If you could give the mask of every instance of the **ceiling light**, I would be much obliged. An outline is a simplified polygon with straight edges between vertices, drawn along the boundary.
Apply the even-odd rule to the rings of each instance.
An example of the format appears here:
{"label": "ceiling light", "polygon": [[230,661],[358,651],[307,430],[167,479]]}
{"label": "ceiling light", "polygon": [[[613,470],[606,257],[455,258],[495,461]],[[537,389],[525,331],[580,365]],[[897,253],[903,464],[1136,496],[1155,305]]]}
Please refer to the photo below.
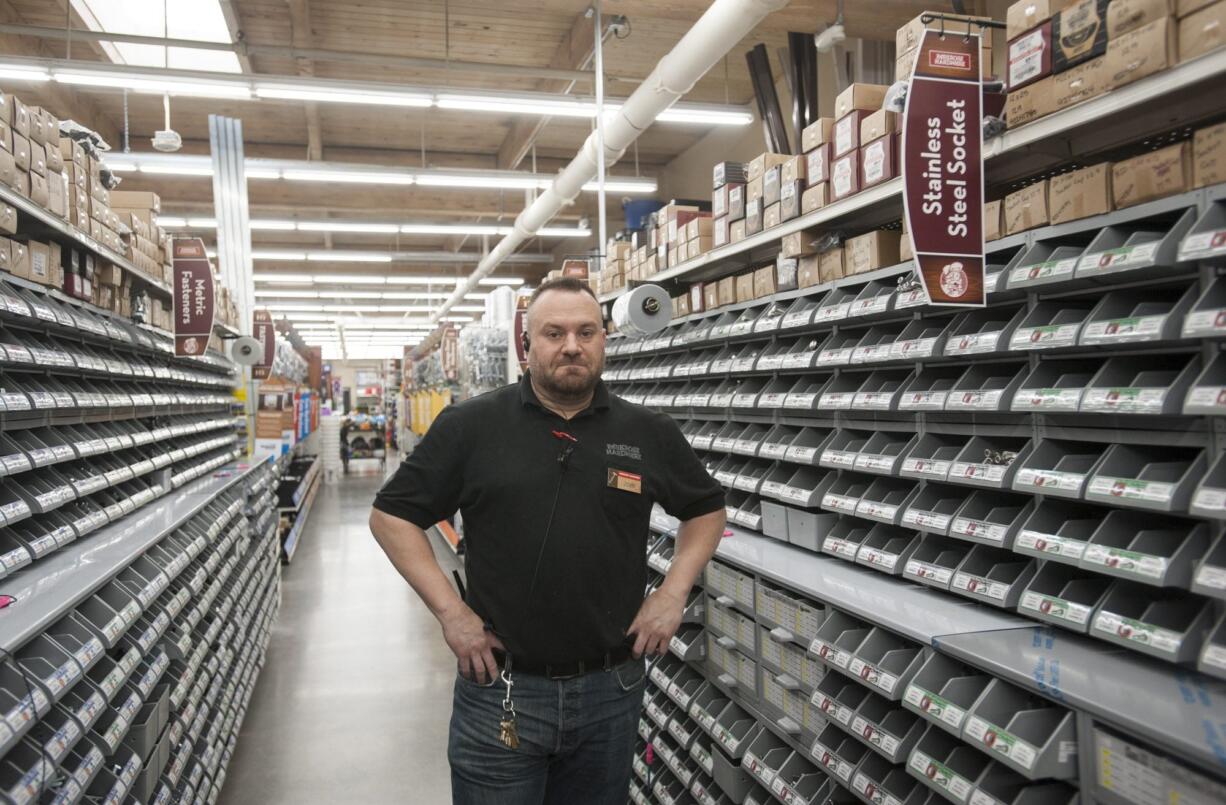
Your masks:
{"label": "ceiling light", "polygon": [[505,234],[509,231],[510,227],[487,225],[478,225],[458,224],[454,225],[442,224],[406,224],[399,227],[400,233],[410,235],[488,235],[495,236]]}
{"label": "ceiling light", "polygon": [[298,226],[297,222],[289,220],[250,220],[250,227],[252,230],[271,231],[294,231]]}
{"label": "ceiling light", "polygon": [[186,225],[190,228],[217,229],[217,223],[216,219],[210,218],[187,218]]}
{"label": "ceiling light", "polygon": [[282,172],[280,169],[262,168],[257,168],[245,166],[244,174],[246,179],[282,179]]}
{"label": "ceiling light", "polygon": [[442,317],[441,321],[448,322],[468,323],[472,323],[471,317],[455,316]]}
{"label": "ceiling light", "polygon": [[389,263],[393,261],[390,253],[382,252],[369,252],[323,250],[307,252],[306,259],[313,262],[372,262]]}
{"label": "ceiling light", "polygon": [[754,117],[747,111],[732,111],[725,109],[674,106],[660,113],[656,118],[657,122],[711,125],[732,125],[739,126],[751,124]]}
{"label": "ceiling light", "polygon": [[379,291],[370,291],[346,289],[333,291],[328,290],[312,292],[322,299],[380,299],[387,298],[387,294]]}
{"label": "ceiling light", "polygon": [[[605,186],[606,192],[625,193],[655,193],[657,189],[657,182],[652,179],[634,179],[617,177],[611,179],[606,177]],[[597,192],[599,188],[599,182],[590,182],[583,185],[583,190],[589,192]]]}
{"label": "ceiling light", "polygon": [[401,228],[395,224],[325,221],[317,221],[315,222],[298,222],[297,231],[356,233],[385,234],[396,234]]}
{"label": "ceiling light", "polygon": [[260,98],[298,100],[319,102],[411,107],[430,107],[433,103],[432,97],[428,94],[400,92],[335,89],[320,87],[311,87],[258,82],[255,86],[254,94]]}
{"label": "ceiling light", "polygon": [[294,181],[370,184],[409,185],[414,184],[415,178],[412,174],[383,173],[377,172],[332,170],[296,170],[285,170],[282,174],[283,179]]}
{"label": "ceiling light", "polygon": [[256,297],[304,298],[320,298],[320,293],[316,291],[283,289],[277,290],[257,290],[253,291]]}
{"label": "ceiling light", "polygon": [[176,166],[156,164],[140,164],[139,169],[141,173],[160,175],[205,176],[212,176],[213,170],[211,166],[200,166],[192,165]]}
{"label": "ceiling light", "polygon": [[482,305],[456,305],[449,308],[453,311],[460,312],[484,312],[486,308]]}
{"label": "ceiling light", "polygon": [[437,96],[436,104],[440,109],[462,110],[482,112],[592,118],[597,110],[595,104],[576,99],[566,100],[561,97],[520,97],[446,94]]}
{"label": "ceiling light", "polygon": [[163,94],[232,99],[249,99],[253,96],[247,82],[230,81],[198,80],[176,77],[158,77],[154,74],[142,75],[116,72],[67,70],[57,68],[52,70],[52,77],[58,82],[73,85],[115,88],[141,93]]}
{"label": "ceiling light", "polygon": [[158,216],[158,225],[164,229],[174,229],[185,228],[187,225],[187,219],[182,217],[162,216]]}
{"label": "ceiling light", "polygon": [[589,237],[591,233],[590,229],[582,227],[543,227],[536,232],[536,237],[577,237],[575,238]]}
{"label": "ceiling light", "polygon": [[422,186],[456,188],[524,189],[543,189],[551,184],[551,179],[529,175],[521,176],[475,175],[443,174],[418,174],[416,183]]}
{"label": "ceiling light", "polygon": [[524,284],[524,279],[515,277],[486,277],[479,281],[479,285],[496,286],[506,285],[509,286],[518,286]]}
{"label": "ceiling light", "polygon": [[252,253],[252,259],[259,260],[266,260],[303,261],[307,259],[306,252],[300,251],[259,250]]}
{"label": "ceiling light", "polygon": [[295,284],[310,284],[313,280],[312,275],[298,274],[258,273],[253,275],[254,282]]}
{"label": "ceiling light", "polygon": [[0,64],[0,78],[4,78],[22,81],[37,82],[43,82],[50,80],[50,74],[47,69],[35,66],[15,64]]}
{"label": "ceiling light", "polygon": [[388,281],[386,277],[373,275],[315,275],[311,280],[318,284],[325,284],[330,283],[343,284],[347,283],[356,284],[384,284]]}

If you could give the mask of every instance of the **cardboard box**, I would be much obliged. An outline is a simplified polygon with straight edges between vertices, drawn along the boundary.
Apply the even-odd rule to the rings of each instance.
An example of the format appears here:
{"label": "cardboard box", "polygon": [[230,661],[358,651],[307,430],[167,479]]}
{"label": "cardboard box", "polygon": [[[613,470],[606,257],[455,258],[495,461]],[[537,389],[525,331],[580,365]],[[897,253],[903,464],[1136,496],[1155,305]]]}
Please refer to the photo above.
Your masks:
{"label": "cardboard box", "polygon": [[784,183],[781,189],[780,210],[780,221],[785,222],[797,217],[801,214],[801,204],[804,188],[801,179]]}
{"label": "cardboard box", "polygon": [[984,237],[986,243],[992,241],[1002,238],[1002,209],[1003,203],[1001,199],[995,201],[987,202],[984,206]]}
{"label": "cardboard box", "polygon": [[46,141],[43,119],[43,110],[37,106],[31,105],[27,107],[30,121],[30,127],[28,137],[32,144],[41,145],[45,145]]}
{"label": "cardboard box", "polygon": [[14,133],[22,136],[28,139],[31,132],[31,119],[28,107],[23,103],[14,95],[10,95],[11,107],[11,119],[8,121],[12,128]]}
{"label": "cardboard box", "polygon": [[844,269],[847,275],[859,274],[900,263],[900,246],[901,232],[886,230],[876,230],[847,240],[845,246],[845,264]]}
{"label": "cardboard box", "polygon": [[726,277],[718,281],[718,301],[716,307],[720,307],[736,303],[737,290],[735,277]]}
{"label": "cardboard box", "polygon": [[747,177],[748,183],[763,176],[768,169],[777,165],[781,165],[789,159],[789,155],[771,153],[767,152],[759,155],[748,164],[747,169]]}
{"label": "cardboard box", "polygon": [[11,153],[13,150],[13,133],[11,127],[6,123],[0,122],[0,149]]}
{"label": "cardboard box", "polygon": [[746,215],[744,220],[745,226],[745,235],[755,235],[763,229],[763,216],[764,206],[761,198],[746,202]]}
{"label": "cardboard box", "polygon": [[871,114],[862,110],[854,110],[847,115],[837,120],[834,129],[834,140],[832,146],[832,156],[836,159],[859,148],[861,144],[860,135],[862,121]]}
{"label": "cardboard box", "polygon": [[47,172],[46,151],[45,146],[30,140],[30,163],[29,172],[45,178]]}
{"label": "cardboard box", "polygon": [[726,184],[713,191],[712,200],[712,216],[717,218],[728,214],[730,210],[729,201],[730,191],[736,187],[742,188],[742,193],[744,185],[734,184]]}
{"label": "cardboard box", "polygon": [[835,160],[831,171],[830,192],[830,201],[838,201],[860,191],[859,151],[853,151]]}
{"label": "cardboard box", "polygon": [[1187,16],[1217,1],[1218,0],[1177,0],[1176,5],[1176,16],[1182,18]]}
{"label": "cardboard box", "polygon": [[816,242],[820,235],[819,231],[815,229],[809,229],[796,232],[786,235],[782,238],[781,253],[783,257],[798,257],[816,254]]}
{"label": "cardboard box", "polygon": [[802,131],[801,146],[801,152],[805,154],[824,144],[829,143],[831,139],[834,122],[833,118],[824,117],[813,122]]}
{"label": "cardboard box", "polygon": [[792,157],[780,167],[780,179],[781,185],[799,180],[804,182],[807,178],[807,161],[805,155],[797,155]]}
{"label": "cardboard box", "polygon": [[12,187],[17,181],[17,167],[12,154],[8,151],[0,150],[0,183],[6,186]]}
{"label": "cardboard box", "polygon": [[694,287],[701,287],[703,296],[703,311],[710,311],[720,307],[719,290],[719,283],[712,281]]}
{"label": "cardboard box", "polygon": [[1048,200],[1050,224],[1058,224],[1095,215],[1105,214],[1113,209],[1111,184],[1112,180],[1112,167],[1110,163],[1102,163],[1054,177],[1049,182]]}
{"label": "cardboard box", "polygon": [[822,282],[819,269],[820,259],[818,255],[800,257],[799,261],[797,277],[798,287],[803,288],[815,286]]}
{"label": "cardboard box", "polygon": [[742,220],[731,222],[729,226],[729,239],[730,243],[736,243],[746,239],[746,222],[743,218]]}
{"label": "cardboard box", "polygon": [[[50,285],[53,278],[53,273],[51,269],[51,257],[49,245],[31,240],[27,245],[29,254],[28,262],[29,268],[28,279],[43,285]],[[56,262],[58,267],[58,259]]]}
{"label": "cardboard box", "polygon": [[894,178],[899,174],[899,144],[898,135],[890,132],[862,146],[860,157],[860,188],[864,189]]}
{"label": "cardboard box", "polygon": [[[900,54],[895,61],[895,81],[908,81],[912,76],[919,53],[919,48],[917,47]],[[980,62],[982,78],[986,79],[994,75],[994,49],[992,45],[991,31],[985,30],[981,40]]]}
{"label": "cardboard box", "polygon": [[742,220],[745,216],[745,204],[747,196],[747,185],[740,184],[730,186],[728,198],[728,217],[730,221]]}
{"label": "cardboard box", "polygon": [[754,272],[749,272],[735,276],[735,303],[742,303],[751,301],[755,298],[754,291]]}
{"label": "cardboard box", "polygon": [[86,157],[84,149],[81,144],[67,137],[61,137],[59,140],[59,148],[62,159],[65,165],[71,163],[80,166],[84,171],[86,168]]}
{"label": "cardboard box", "polygon": [[899,252],[899,262],[905,262],[914,259],[914,252],[911,238],[909,234],[903,233],[900,239]]}
{"label": "cardboard box", "polygon": [[7,238],[0,237],[0,271],[6,271],[11,273],[12,254],[11,249],[11,241]]}
{"label": "cardboard box", "polygon": [[13,275],[29,279],[30,275],[30,253],[28,244],[15,241],[11,241],[11,253],[10,270]]}
{"label": "cardboard box", "polygon": [[806,165],[806,184],[811,187],[828,181],[832,147],[830,143],[825,143],[805,155]]}
{"label": "cardboard box", "polygon": [[713,247],[718,247],[726,245],[730,242],[730,222],[728,216],[721,216],[718,218],[714,219],[712,235],[712,241]]}
{"label": "cardboard box", "polygon": [[60,135],[60,120],[48,111],[44,110],[43,115],[44,137],[44,144],[54,148],[58,143],[58,139]]}
{"label": "cardboard box", "polygon": [[806,189],[802,195],[801,202],[801,215],[807,214],[823,207],[828,203],[829,183],[822,183]]}
{"label": "cardboard box", "polygon": [[685,317],[691,314],[690,298],[689,298],[688,294],[683,294],[675,299],[677,306],[677,313],[679,317]]}
{"label": "cardboard box", "polygon": [[1105,54],[1107,45],[1107,18],[1108,0],[1079,0],[1061,11],[1055,16],[1053,24],[1053,72],[1060,73],[1086,61]]}
{"label": "cardboard box", "polygon": [[744,184],[747,180],[747,167],[745,163],[724,161],[716,164],[713,168],[713,189],[717,189],[728,183],[735,183]]}
{"label": "cardboard box", "polygon": [[24,198],[28,198],[30,193],[30,174],[19,169],[17,173],[17,180],[13,187],[16,192]]}
{"label": "cardboard box", "polygon": [[853,83],[836,97],[835,106],[835,120],[840,120],[856,110],[865,111],[870,113],[880,109],[884,101],[888,86],[882,85],[859,83]]}
{"label": "cardboard box", "polygon": [[1218,125],[1196,130],[1193,139],[1193,184],[1196,188],[1226,182],[1226,122]]}
{"label": "cardboard box", "polygon": [[767,169],[763,175],[762,180],[762,184],[763,188],[761,197],[765,206],[772,206],[780,201],[781,165],[776,165]]}
{"label": "cardboard box", "polygon": [[762,217],[762,229],[770,229],[776,227],[781,223],[781,206],[778,202],[764,207]]}
{"label": "cardboard box", "polygon": [[49,184],[45,175],[30,173],[30,186],[29,197],[32,203],[45,209],[49,208],[50,196]]}
{"label": "cardboard box", "polygon": [[1114,164],[1112,172],[1112,192],[1115,208],[1123,208],[1186,191],[1192,186],[1192,143],[1186,141]]}
{"label": "cardboard box", "polygon": [[90,178],[87,170],[76,163],[65,163],[64,174],[68,177],[70,184],[78,188],[88,195],[89,190],[89,182]]}
{"label": "cardboard box", "polygon": [[1012,40],[1023,33],[1034,28],[1044,21],[1050,20],[1053,15],[1062,9],[1064,4],[1059,0],[1021,0],[1008,7],[1006,14],[1006,39]]}
{"label": "cardboard box", "polygon": [[700,214],[700,217],[694,219],[685,225],[685,235],[684,240],[691,241],[696,239],[703,238],[710,240],[713,232],[713,218],[708,214]]}
{"label": "cardboard box", "polygon": [[1105,56],[1100,56],[1090,61],[1085,62],[1071,69],[1053,76],[1055,110],[1063,109],[1102,94],[1108,87]]}
{"label": "cardboard box", "polygon": [[1003,207],[1004,212],[1005,234],[1010,235],[1048,224],[1049,220],[1048,205],[1048,180],[1042,180],[1006,196]]}
{"label": "cardboard box", "polygon": [[1052,41],[1052,23],[1048,21],[1009,42],[1007,57],[1007,85],[1010,92],[1040,80],[1051,75],[1053,54]]}
{"label": "cardboard box", "polygon": [[[161,207],[160,198],[156,193],[144,191],[126,191],[116,190],[111,192],[110,202],[113,206],[126,209],[142,209],[160,212]],[[696,207],[679,207],[674,206],[674,212],[681,210],[690,210],[697,211]]]}
{"label": "cardboard box", "polygon": [[19,133],[14,128],[13,139],[13,155],[17,169],[20,171],[29,171],[31,166],[31,142],[24,136]]}
{"label": "cardboard box", "polygon": [[762,298],[770,296],[778,292],[776,265],[771,265],[759,269],[753,272],[752,277],[752,282],[753,298]]}
{"label": "cardboard box", "polygon": [[861,143],[867,143],[889,134],[900,131],[900,117],[898,113],[881,109],[869,115],[862,120],[860,128],[860,137]]}
{"label": "cardboard box", "polygon": [[1178,29],[1179,57],[1180,62],[1187,61],[1226,45],[1226,0],[1222,0],[1180,20]]}
{"label": "cardboard box", "polygon": [[1108,42],[1106,68],[1110,88],[1114,89],[1169,68],[1178,61],[1177,41],[1177,24],[1173,18],[1163,18]]}
{"label": "cardboard box", "polygon": [[944,13],[946,19],[939,21],[935,20],[926,24],[922,20],[923,14],[918,15],[896,31],[896,53],[905,53],[919,47],[925,29],[943,30],[948,34],[959,34],[963,35],[978,33],[982,29],[971,20],[991,21],[991,17],[979,17]]}
{"label": "cardboard box", "polygon": [[1055,87],[1055,77],[1050,77],[1018,90],[1010,90],[1006,102],[1006,119],[1012,129],[1043,117],[1056,110]]}
{"label": "cardboard box", "polygon": [[764,178],[760,176],[750,181],[745,185],[745,201],[748,202],[762,199],[764,188]]}
{"label": "cardboard box", "polygon": [[1112,0],[1106,16],[1106,23],[1108,38],[1113,40],[1131,31],[1136,30],[1160,19],[1175,15],[1177,11],[1177,3],[1173,0]]}
{"label": "cardboard box", "polygon": [[44,146],[45,162],[48,173],[52,173],[61,174],[64,168],[64,162],[61,154],[57,146],[50,143]]}
{"label": "cardboard box", "polygon": [[17,224],[17,213],[15,208],[7,204],[0,203],[0,232],[8,234],[12,234],[16,232]]}
{"label": "cardboard box", "polygon": [[844,266],[845,248],[840,246],[823,252],[819,256],[819,262],[820,282],[825,283],[832,282],[845,276]]}
{"label": "cardboard box", "polygon": [[775,292],[794,290],[798,288],[799,258],[786,258],[779,255],[774,266]]}

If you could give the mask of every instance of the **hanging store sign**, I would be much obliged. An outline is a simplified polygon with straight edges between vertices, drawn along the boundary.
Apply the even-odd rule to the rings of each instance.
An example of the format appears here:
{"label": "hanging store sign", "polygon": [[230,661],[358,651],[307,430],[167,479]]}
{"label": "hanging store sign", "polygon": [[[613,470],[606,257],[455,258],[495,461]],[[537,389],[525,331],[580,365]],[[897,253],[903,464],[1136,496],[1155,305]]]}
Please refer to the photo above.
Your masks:
{"label": "hanging store sign", "polygon": [[213,330],[215,306],[214,287],[212,270],[202,238],[175,238],[172,243],[175,349],[176,355],[202,355],[206,350]]}
{"label": "hanging store sign", "polygon": [[458,377],[458,364],[459,360],[458,341],[458,330],[453,327],[449,327],[442,333],[441,358],[444,375],[448,381],[455,381]]}
{"label": "hanging store sign", "polygon": [[526,311],[531,297],[519,294],[516,298],[516,308],[513,321],[512,334],[512,344],[519,367],[520,375],[528,369],[527,351],[524,344],[524,336],[527,331]]}
{"label": "hanging store sign", "polygon": [[923,38],[913,72],[904,114],[903,163],[905,212],[918,270],[931,305],[981,306],[985,304],[984,273],[982,99],[979,34],[948,34],[928,29]]}
{"label": "hanging store sign", "polygon": [[260,380],[270,378],[275,357],[275,344],[276,332],[271,315],[268,311],[258,310],[253,313],[253,335],[262,345],[261,359],[252,368],[254,379]]}

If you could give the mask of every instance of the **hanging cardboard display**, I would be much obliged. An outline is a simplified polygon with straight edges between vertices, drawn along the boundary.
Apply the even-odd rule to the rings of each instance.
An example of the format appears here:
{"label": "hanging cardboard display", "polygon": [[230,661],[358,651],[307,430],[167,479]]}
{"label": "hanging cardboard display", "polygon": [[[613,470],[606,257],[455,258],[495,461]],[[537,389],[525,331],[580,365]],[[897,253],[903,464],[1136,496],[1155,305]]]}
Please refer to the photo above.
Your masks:
{"label": "hanging cardboard display", "polygon": [[202,238],[175,238],[172,244],[172,257],[174,276],[174,327],[176,355],[199,355],[205,352],[213,330],[215,305],[215,296],[211,265]]}
{"label": "hanging cardboard display", "polygon": [[984,275],[982,109],[979,35],[942,37],[939,31],[925,31],[907,98],[904,120],[903,167],[906,221],[920,275],[931,304],[953,306],[983,306],[985,302]]}
{"label": "hanging cardboard display", "polygon": [[270,378],[275,357],[275,341],[276,333],[271,314],[264,310],[258,310],[253,313],[253,327],[252,334],[262,345],[262,357],[252,368],[254,379],[261,380]]}

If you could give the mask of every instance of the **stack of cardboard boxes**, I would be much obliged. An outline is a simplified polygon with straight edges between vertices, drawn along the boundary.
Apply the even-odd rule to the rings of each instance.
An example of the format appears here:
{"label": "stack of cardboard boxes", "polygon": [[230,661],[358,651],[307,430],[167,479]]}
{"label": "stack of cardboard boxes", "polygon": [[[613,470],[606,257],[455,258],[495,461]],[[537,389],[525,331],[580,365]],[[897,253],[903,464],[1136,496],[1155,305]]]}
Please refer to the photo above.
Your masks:
{"label": "stack of cardboard boxes", "polygon": [[1036,182],[985,206],[985,240],[992,240],[1050,224],[1059,224],[1124,208],[1217,183],[1226,182],[1226,123],[1195,131],[1192,140],[1181,142],[1114,163],[1104,162]]}
{"label": "stack of cardboard boxes", "polygon": [[1009,7],[1006,18],[1008,44],[1006,73],[1009,95],[1005,112],[1010,126],[1016,127],[1198,57],[1226,43],[1226,0],[1022,0]]}
{"label": "stack of cardboard boxes", "polygon": [[990,21],[991,17],[980,17],[942,12],[942,19],[924,23],[923,12],[896,31],[896,58],[895,81],[910,81],[924,33],[926,29],[941,30],[948,34],[965,36],[979,34],[981,38],[981,76],[986,79],[993,75],[994,37],[992,28],[978,26],[975,21]]}
{"label": "stack of cardboard boxes", "polygon": [[171,271],[169,263],[169,239],[158,225],[158,218],[161,208],[160,198],[156,193],[116,190],[111,192],[111,207],[122,225],[128,231],[123,237],[123,253],[135,266],[140,273],[170,285]]}

